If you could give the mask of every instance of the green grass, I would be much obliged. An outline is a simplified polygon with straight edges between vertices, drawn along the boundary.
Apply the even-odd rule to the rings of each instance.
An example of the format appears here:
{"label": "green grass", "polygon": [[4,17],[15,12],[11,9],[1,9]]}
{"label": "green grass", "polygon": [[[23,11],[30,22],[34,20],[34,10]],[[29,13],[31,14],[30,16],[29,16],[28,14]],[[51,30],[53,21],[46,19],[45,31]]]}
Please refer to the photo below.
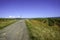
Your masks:
{"label": "green grass", "polygon": [[7,19],[3,18],[1,19],[0,17],[0,30],[4,28],[13,23],[17,21],[18,20],[12,19]]}
{"label": "green grass", "polygon": [[[60,26],[57,25],[59,24],[58,20],[60,21],[60,19],[57,19],[51,18],[53,19],[49,18],[44,19],[40,20],[42,19],[34,19],[26,20],[26,24],[29,31],[29,33],[31,40],[60,40]],[[57,22],[58,24],[56,24]],[[56,22],[56,20],[57,20],[57,21]]]}

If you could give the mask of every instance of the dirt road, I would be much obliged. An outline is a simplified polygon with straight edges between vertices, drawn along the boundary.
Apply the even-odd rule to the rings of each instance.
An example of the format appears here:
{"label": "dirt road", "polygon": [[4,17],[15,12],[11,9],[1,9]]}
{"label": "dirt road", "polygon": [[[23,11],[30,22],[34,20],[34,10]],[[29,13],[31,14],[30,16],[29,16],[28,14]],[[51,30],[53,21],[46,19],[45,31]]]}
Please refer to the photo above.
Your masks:
{"label": "dirt road", "polygon": [[29,40],[28,29],[27,31],[26,25],[24,20],[21,20],[7,27],[2,30],[1,29],[0,36],[0,40]]}

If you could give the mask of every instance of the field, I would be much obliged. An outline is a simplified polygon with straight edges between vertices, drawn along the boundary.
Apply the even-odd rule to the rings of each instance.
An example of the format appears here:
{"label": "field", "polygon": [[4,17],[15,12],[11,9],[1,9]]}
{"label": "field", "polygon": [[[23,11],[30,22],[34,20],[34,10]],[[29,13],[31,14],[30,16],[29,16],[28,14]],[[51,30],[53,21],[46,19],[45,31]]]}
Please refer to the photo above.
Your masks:
{"label": "field", "polygon": [[32,19],[27,19],[26,22],[27,27],[29,31],[30,39],[33,40],[60,40],[60,18],[34,18]]}
{"label": "field", "polygon": [[18,20],[14,19],[9,18],[11,19],[7,18],[0,18],[0,30],[13,23],[17,21]]}

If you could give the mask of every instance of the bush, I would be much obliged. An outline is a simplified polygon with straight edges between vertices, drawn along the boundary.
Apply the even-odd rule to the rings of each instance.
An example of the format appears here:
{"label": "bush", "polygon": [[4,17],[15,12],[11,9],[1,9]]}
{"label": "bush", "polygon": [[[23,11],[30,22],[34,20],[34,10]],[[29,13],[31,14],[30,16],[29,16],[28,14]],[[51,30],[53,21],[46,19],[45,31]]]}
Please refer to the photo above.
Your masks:
{"label": "bush", "polygon": [[48,25],[50,26],[54,26],[54,22],[53,19],[49,18],[48,19]]}

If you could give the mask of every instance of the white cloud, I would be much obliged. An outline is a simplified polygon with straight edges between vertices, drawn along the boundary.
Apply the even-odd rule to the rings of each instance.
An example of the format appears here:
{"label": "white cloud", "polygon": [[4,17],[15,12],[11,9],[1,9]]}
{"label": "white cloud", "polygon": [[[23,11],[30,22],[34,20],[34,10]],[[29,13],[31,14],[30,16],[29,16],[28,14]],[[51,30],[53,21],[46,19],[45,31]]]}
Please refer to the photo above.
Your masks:
{"label": "white cloud", "polygon": [[12,16],[9,16],[9,18],[12,18]]}
{"label": "white cloud", "polygon": [[8,18],[20,18],[22,16],[8,16]]}
{"label": "white cloud", "polygon": [[20,18],[20,16],[16,16],[19,18]]}
{"label": "white cloud", "polygon": [[14,16],[10,16],[7,18],[17,18]]}

